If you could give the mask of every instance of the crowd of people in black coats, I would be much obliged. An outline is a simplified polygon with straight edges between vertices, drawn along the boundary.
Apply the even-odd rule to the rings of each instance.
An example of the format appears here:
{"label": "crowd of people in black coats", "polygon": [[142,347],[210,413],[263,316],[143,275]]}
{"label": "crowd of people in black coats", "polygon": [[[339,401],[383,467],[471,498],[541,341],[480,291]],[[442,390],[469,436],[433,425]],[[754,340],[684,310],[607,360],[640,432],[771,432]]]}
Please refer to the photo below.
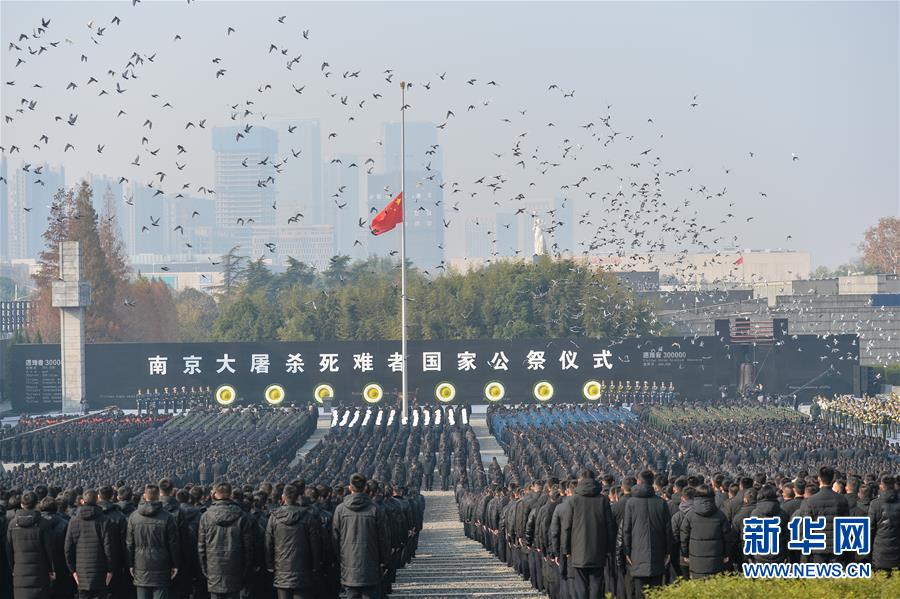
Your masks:
{"label": "crowd of people in black coats", "polygon": [[[466,532],[538,588],[556,599],[602,598],[606,591],[619,598],[643,597],[645,589],[685,578],[700,578],[737,568],[745,560],[784,562],[846,562],[848,554],[832,554],[833,519],[837,516],[868,516],[873,534],[870,556],[851,556],[886,571],[900,567],[900,481],[895,476],[896,452],[883,447],[884,455],[845,459],[844,464],[877,466],[871,471],[846,470],[823,464],[835,454],[802,455],[794,462],[791,446],[801,439],[816,443],[820,424],[797,418],[779,445],[762,447],[763,452],[786,452],[778,459],[742,454],[741,447],[759,438],[760,430],[743,440],[741,431],[732,429],[731,412],[708,408],[705,419],[692,414],[693,428],[677,413],[657,412],[654,425],[625,411],[599,407],[565,407],[492,410],[491,426],[511,460],[504,469],[494,462],[487,473],[491,484],[483,489],[459,489],[458,500]],[[782,532],[776,554],[751,558],[743,554],[743,520],[749,516],[779,517]],[[787,523],[792,516],[826,517],[827,549],[805,556],[787,549]],[[753,413],[744,422],[781,429],[784,423]],[[735,456],[734,462],[718,459],[712,446]],[[820,459],[817,467],[807,468],[807,458]],[[851,440],[867,446],[867,438]]]}
{"label": "crowd of people in black coats", "polygon": [[23,416],[12,426],[0,427],[0,463],[43,462],[73,462],[90,458],[105,452],[122,448],[134,437],[147,429],[161,425],[168,420],[167,416],[143,416],[127,415],[119,409],[92,416]]}
{"label": "crowd of people in black coats", "polygon": [[244,407],[227,409],[197,408],[188,414],[169,418],[162,427],[148,429],[135,436],[124,446],[72,464],[19,465],[0,475],[0,484],[8,487],[33,487],[39,484],[66,488],[78,485],[97,488],[113,478],[136,488],[149,480],[170,479],[179,487],[189,482],[208,485],[223,477],[255,485],[264,480],[280,480],[299,448],[316,428],[317,412],[313,407],[293,408]]}
{"label": "crowd of people in black coats", "polygon": [[130,598],[143,599],[192,598],[235,599],[239,597],[291,599],[338,598],[342,585],[351,597],[377,597],[390,586],[394,572],[413,558],[424,512],[424,498],[412,490],[367,480],[355,473],[346,486],[306,485],[301,478],[286,484],[234,487],[224,480],[210,487],[191,484],[177,490],[168,478],[145,486],[136,494],[126,485],[62,490],[41,486],[14,496],[4,492],[7,509],[1,518],[4,561],[0,568],[0,596],[17,599],[80,598]]}
{"label": "crowd of people in black coats", "polygon": [[14,468],[0,478],[0,596],[32,598],[121,597],[142,599],[272,597],[297,599],[347,597],[377,598],[389,592],[397,571],[413,558],[423,523],[425,501],[419,488],[486,485],[477,438],[468,423],[468,407],[414,408],[407,424],[402,426],[397,408],[376,407],[335,409],[328,434],[303,457],[297,452],[316,427],[317,409],[283,408],[194,409],[134,438],[127,446],[70,466]]}

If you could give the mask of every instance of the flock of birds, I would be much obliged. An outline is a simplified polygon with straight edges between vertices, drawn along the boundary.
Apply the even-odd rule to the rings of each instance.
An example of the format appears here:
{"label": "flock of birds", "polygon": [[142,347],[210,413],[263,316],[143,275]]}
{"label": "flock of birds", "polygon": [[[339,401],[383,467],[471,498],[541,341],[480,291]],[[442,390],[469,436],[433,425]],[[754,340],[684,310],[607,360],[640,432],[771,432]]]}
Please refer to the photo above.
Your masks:
{"label": "flock of birds", "polygon": [[[189,51],[206,55],[207,72],[196,74],[198,90],[209,97],[205,114],[183,114],[172,90],[148,91],[140,84],[161,61],[188,51],[188,35],[178,31],[168,40],[141,26],[139,0],[133,0],[134,13],[89,21],[66,36],[57,34],[54,17],[22,24],[20,35],[6,43],[15,63],[3,74],[4,96],[18,95],[16,102],[4,102],[2,151],[8,158],[21,157],[23,171],[40,185],[42,152],[56,144],[66,153],[91,152],[135,157],[117,182],[153,190],[146,202],[162,196],[214,198],[216,191],[192,162],[197,135],[216,126],[234,126],[238,148],[257,126],[266,126],[280,106],[273,93],[322,102],[343,115],[323,128],[322,150],[336,153],[338,140],[368,119],[383,118],[392,98],[399,99],[400,69],[386,68],[371,72],[316,52],[315,32],[289,15],[271,14],[266,41],[255,32],[246,36],[243,22],[224,26],[215,45],[192,45]],[[505,87],[500,78],[435,70],[432,76],[406,82],[406,103],[395,106],[420,120],[432,120],[444,134],[464,119],[485,118],[502,132],[483,143],[470,143],[471,152],[483,151],[484,173],[471,179],[449,180],[438,158],[444,150],[440,143],[427,146],[412,168],[422,176],[413,185],[437,184],[443,193],[430,205],[415,199],[406,211],[440,209],[439,227],[459,236],[463,227],[452,227],[470,212],[487,211],[541,217],[552,254],[614,255],[621,270],[666,267],[686,282],[697,280],[706,265],[727,265],[729,274],[707,284],[727,288],[739,270],[731,266],[739,239],[733,231],[752,223],[754,216],[738,217],[737,196],[725,186],[707,187],[689,164],[673,164],[659,148],[665,135],[651,115],[637,128],[621,123],[612,104],[599,107],[594,118],[578,124],[567,123],[578,90],[561,82],[549,82],[541,91],[552,101],[554,119],[545,120],[522,107],[512,108],[491,98]],[[249,150],[240,165],[261,174],[257,187],[276,187],[280,176],[292,169],[305,150],[292,139],[297,125],[291,125],[277,155],[261,156]],[[277,79],[249,84],[223,102],[216,86],[227,80],[250,80],[246,64],[227,59],[226,45],[237,44],[252,60],[269,61],[281,72]],[[93,131],[95,142],[77,147],[68,134],[80,128],[79,107],[99,105],[107,109],[106,126]],[[380,139],[355,162],[332,158],[328,166],[364,174],[375,174],[384,142]],[[157,35],[152,50],[117,55],[103,49],[110,37]],[[61,80],[46,80],[40,64],[58,55],[77,56],[78,67]],[[346,184],[322,193],[335,210],[353,210],[358,199],[345,197]],[[436,103],[448,87],[465,102],[426,114],[413,105]],[[554,234],[562,227],[576,227],[593,232],[579,237],[573,247],[562,247]],[[58,114],[41,111],[45,95],[65,96],[72,111]],[[372,206],[367,218],[358,218],[355,245],[365,245],[372,213],[382,208]],[[280,225],[298,225],[308,221],[302,212],[281,213],[273,201]],[[179,129],[185,138],[174,144],[156,140],[162,125]],[[560,322],[578,322],[587,306],[565,308],[556,316]],[[105,140],[105,133],[113,129],[140,131],[129,142]],[[703,108],[700,93],[684,98],[684,119]],[[534,202],[548,196],[562,197],[562,203],[534,214]],[[152,216],[140,225],[142,234],[160,228],[160,216]],[[565,222],[562,209],[570,203],[589,207],[573,211],[575,222]],[[688,258],[691,252],[707,252],[709,258],[702,266]],[[256,220],[250,215],[237,217],[233,226],[253,226]],[[765,189],[739,195],[761,201],[769,198]],[[278,240],[269,240],[264,251],[275,254]],[[185,223],[172,223],[173,231],[185,236]],[[783,159],[789,165],[801,159],[794,154]],[[655,328],[656,316],[640,313]],[[487,262],[504,258],[496,250]],[[757,152],[747,151],[746,160],[753,161]],[[400,190],[383,189],[388,198]],[[485,232],[495,242],[498,231]],[[443,260],[434,270],[447,271]],[[434,241],[443,250],[443,236]],[[649,324],[635,320],[634,328]]]}

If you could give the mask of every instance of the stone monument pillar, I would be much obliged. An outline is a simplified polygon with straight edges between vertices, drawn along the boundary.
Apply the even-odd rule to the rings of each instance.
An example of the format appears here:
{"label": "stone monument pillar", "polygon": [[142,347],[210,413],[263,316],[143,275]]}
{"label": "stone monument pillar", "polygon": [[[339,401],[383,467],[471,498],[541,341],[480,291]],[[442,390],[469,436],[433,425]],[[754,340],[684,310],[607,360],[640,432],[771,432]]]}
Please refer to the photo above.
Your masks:
{"label": "stone monument pillar", "polygon": [[82,280],[83,269],[82,252],[79,241],[64,241],[60,243],[59,256],[60,269],[59,280],[52,284],[52,306],[60,309],[60,345],[62,384],[62,412],[67,413],[79,413],[83,410],[82,401],[85,396],[85,353],[84,336],[85,308],[91,304],[91,292],[89,283]]}

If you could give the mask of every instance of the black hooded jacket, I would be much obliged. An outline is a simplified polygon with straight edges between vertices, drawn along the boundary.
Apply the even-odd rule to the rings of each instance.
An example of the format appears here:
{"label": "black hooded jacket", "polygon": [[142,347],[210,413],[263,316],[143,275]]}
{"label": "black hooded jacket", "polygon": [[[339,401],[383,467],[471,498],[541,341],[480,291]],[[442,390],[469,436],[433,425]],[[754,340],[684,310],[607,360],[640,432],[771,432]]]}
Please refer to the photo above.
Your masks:
{"label": "black hooded jacket", "polygon": [[622,532],[625,556],[631,558],[630,575],[641,577],[650,577],[662,575],[665,571],[665,561],[670,552],[672,541],[669,512],[666,503],[654,493],[653,489],[643,485],[636,485],[632,490],[630,500],[626,503],[622,525]]}
{"label": "black hooded jacket", "polygon": [[6,536],[6,556],[13,574],[13,583],[16,597],[39,597],[41,592],[50,586],[50,573],[54,572],[53,559],[53,539],[50,523],[36,511],[23,509],[18,511],[9,524]]}
{"label": "black hooded jacket", "polygon": [[877,498],[872,501],[869,507],[869,517],[872,529],[872,567],[879,569],[892,569],[900,566],[900,499],[895,491],[891,490],[881,492]]}
{"label": "black hooded jacket", "polygon": [[116,575],[122,574],[127,565],[126,554],[126,533],[128,517],[124,513],[118,504],[101,500],[97,505],[102,510],[104,519],[109,533],[113,551],[113,555],[112,572]]}
{"label": "black hooded jacket", "polygon": [[107,523],[99,506],[82,505],[70,521],[68,526],[65,544],[66,561],[70,571],[78,574],[78,590],[95,591],[106,589],[106,574],[111,573],[114,562],[112,537],[109,533]]}
{"label": "black hooded jacket", "polygon": [[343,502],[335,509],[332,526],[335,546],[338,552],[341,570],[341,583],[348,587],[362,587],[376,585],[381,581],[382,565],[386,566],[390,560],[390,536],[385,514],[365,493],[353,493],[344,497]]}
{"label": "black hooded jacket", "polygon": [[159,501],[142,502],[128,520],[127,529],[127,553],[129,567],[133,568],[134,585],[140,587],[160,588],[170,586],[171,571],[179,562],[178,532],[174,518],[165,510]]}
{"label": "black hooded jacket", "polygon": [[274,587],[284,589],[300,589],[314,586],[317,573],[320,569],[323,556],[323,530],[315,506],[309,498],[304,497],[300,505],[286,505],[274,511],[268,520],[265,535],[265,560],[267,569],[274,572]]}
{"label": "black hooded jacket", "polygon": [[[753,556],[753,561],[766,563],[777,562],[785,562],[788,556],[787,547],[787,542],[789,538],[788,523],[789,518],[781,506],[776,500],[766,499],[762,499],[757,501],[754,508],[750,514],[751,517],[765,518],[778,517],[780,521],[779,547],[777,549],[777,553],[773,555],[763,555]],[[743,537],[743,532],[741,528],[741,537]]]}
{"label": "black hooded jacket", "polygon": [[571,549],[570,564],[576,568],[598,568],[606,566],[608,555],[614,551],[615,545],[616,526],[608,499],[601,493],[601,485],[594,479],[584,479],[579,481],[570,500],[571,510],[571,524],[563,533],[562,545]]}
{"label": "black hooded jacket", "polygon": [[724,568],[724,559],[728,554],[728,542],[731,532],[731,526],[727,518],[716,506],[713,497],[695,497],[693,508],[683,519],[680,531],[681,545],[681,554],[689,559],[689,569],[692,575],[706,575],[721,572]]}
{"label": "black hooded jacket", "polygon": [[207,580],[209,593],[238,593],[255,564],[253,552],[254,544],[253,529],[255,525],[237,504],[230,500],[216,500],[203,515],[200,520],[197,546],[201,572]]}

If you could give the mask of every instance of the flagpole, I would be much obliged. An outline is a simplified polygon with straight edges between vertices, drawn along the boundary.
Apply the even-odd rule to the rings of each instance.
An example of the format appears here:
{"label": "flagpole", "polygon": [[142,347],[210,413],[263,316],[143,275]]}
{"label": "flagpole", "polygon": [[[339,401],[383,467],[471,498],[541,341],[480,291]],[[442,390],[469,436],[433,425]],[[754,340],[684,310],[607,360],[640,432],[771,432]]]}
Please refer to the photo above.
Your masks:
{"label": "flagpole", "polygon": [[406,317],[407,299],[406,290],[405,219],[406,196],[405,191],[405,91],[406,85],[405,81],[400,81],[401,93],[401,241],[400,250],[401,272],[401,322],[402,386],[401,392],[402,404],[402,423],[406,424],[408,417],[408,401],[407,394],[408,390],[407,375],[408,368],[407,351],[407,321]]}

